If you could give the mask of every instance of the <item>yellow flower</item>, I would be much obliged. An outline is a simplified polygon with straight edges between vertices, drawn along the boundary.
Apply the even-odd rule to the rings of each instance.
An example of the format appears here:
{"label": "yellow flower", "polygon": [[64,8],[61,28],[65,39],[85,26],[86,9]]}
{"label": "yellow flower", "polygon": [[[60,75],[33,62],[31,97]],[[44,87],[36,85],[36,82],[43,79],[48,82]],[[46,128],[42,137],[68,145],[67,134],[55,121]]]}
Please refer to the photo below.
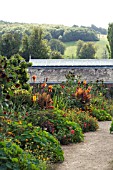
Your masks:
{"label": "yellow flower", "polygon": [[43,161],[46,161],[45,157],[44,159],[43,157]]}
{"label": "yellow flower", "polygon": [[37,101],[36,100],[36,95],[34,95],[33,98],[33,102]]}
{"label": "yellow flower", "polygon": [[83,83],[85,86],[87,84],[86,80],[84,80]]}
{"label": "yellow flower", "polygon": [[17,123],[21,125],[23,123],[20,121]]}
{"label": "yellow flower", "polygon": [[26,139],[26,142],[28,142],[28,139]]}

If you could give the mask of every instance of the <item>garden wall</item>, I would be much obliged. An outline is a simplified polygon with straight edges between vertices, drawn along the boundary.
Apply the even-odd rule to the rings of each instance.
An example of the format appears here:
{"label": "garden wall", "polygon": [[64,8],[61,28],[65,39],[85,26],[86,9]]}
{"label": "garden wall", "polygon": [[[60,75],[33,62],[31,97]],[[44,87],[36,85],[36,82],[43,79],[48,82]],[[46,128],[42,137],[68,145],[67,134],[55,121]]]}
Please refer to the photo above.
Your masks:
{"label": "garden wall", "polygon": [[29,83],[32,83],[32,75],[36,75],[37,76],[37,80],[36,83],[42,83],[44,80],[44,78],[48,78],[48,83],[61,83],[62,81],[66,81],[65,75],[67,75],[69,71],[73,72],[76,76],[77,75],[81,76],[81,80],[87,80],[87,82],[91,81],[93,82],[97,80],[98,79],[108,83],[109,84],[113,84],[113,68],[111,67],[94,67],[49,67],[44,67],[37,66],[33,67],[30,67],[28,71],[30,75],[30,78]]}

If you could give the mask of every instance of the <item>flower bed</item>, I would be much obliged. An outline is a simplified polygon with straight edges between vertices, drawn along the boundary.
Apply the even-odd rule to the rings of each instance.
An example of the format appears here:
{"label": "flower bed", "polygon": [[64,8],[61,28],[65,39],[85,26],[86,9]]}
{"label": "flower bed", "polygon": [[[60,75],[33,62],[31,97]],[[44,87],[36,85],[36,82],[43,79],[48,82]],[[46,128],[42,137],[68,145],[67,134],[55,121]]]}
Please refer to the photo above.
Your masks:
{"label": "flower bed", "polygon": [[[102,81],[99,85],[98,82],[94,83],[87,83],[85,79],[82,83],[79,77],[75,77],[73,73],[69,72],[66,76],[67,80],[64,84],[64,82],[60,85],[47,85],[47,79],[44,80],[44,83],[38,85],[34,83],[32,87],[26,82],[29,78],[26,69],[29,65],[23,60],[21,56],[17,55],[13,57],[9,61],[4,57],[0,59],[0,82],[3,86],[0,86],[0,137],[1,142],[0,145],[2,151],[0,157],[0,161],[4,163],[0,168],[4,169],[8,168],[14,170],[17,164],[18,169],[22,170],[28,167],[28,161],[30,170],[41,169],[40,167],[44,167],[42,168],[47,170],[48,164],[59,162],[63,162],[64,158],[63,152],[60,144],[67,144],[81,142],[84,140],[84,132],[95,131],[98,129],[98,121],[112,120],[113,110],[113,102],[106,97],[106,91],[104,87]],[[34,82],[36,82],[36,77],[34,74],[32,77]],[[113,123],[112,121],[110,132],[113,132]]]}

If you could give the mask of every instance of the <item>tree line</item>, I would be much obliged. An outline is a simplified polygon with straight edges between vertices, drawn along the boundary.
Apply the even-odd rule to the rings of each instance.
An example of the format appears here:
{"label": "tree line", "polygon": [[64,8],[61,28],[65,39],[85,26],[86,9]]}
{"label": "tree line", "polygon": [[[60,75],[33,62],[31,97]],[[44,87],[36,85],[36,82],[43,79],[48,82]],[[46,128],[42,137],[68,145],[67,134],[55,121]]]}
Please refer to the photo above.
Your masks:
{"label": "tree line", "polygon": [[57,39],[63,41],[61,42],[65,42],[76,41],[80,39],[84,41],[97,41],[99,40],[97,36],[97,32],[95,30],[88,27],[76,27],[72,26],[72,27],[61,25],[46,25],[32,24],[10,23],[5,22],[1,21],[0,24],[0,35],[2,35],[8,32],[14,33],[18,33],[21,40],[23,36],[23,34],[27,34],[29,37],[32,27],[40,27],[42,28],[44,33],[44,37],[43,38],[48,40],[48,41],[52,39]]}
{"label": "tree line", "polygon": [[[33,58],[39,59],[43,58],[42,59],[46,58],[47,59],[51,58],[53,59],[58,58],[62,58],[64,57],[65,45],[62,41],[63,37],[63,28],[62,30],[60,26],[54,26],[57,31],[56,30],[55,32],[53,28],[50,29],[50,25],[48,25],[45,31],[45,26],[40,27],[34,26],[36,27],[30,27],[27,31],[27,26],[23,33],[21,29],[21,31],[17,31],[17,29],[11,30],[7,32],[1,33],[0,34],[0,55],[3,56],[7,56],[7,58],[9,58],[15,54],[17,54],[17,53],[23,57],[28,62],[30,54]],[[83,58],[94,58],[95,56],[96,50],[92,42],[88,42],[83,40],[83,38],[79,38],[81,39],[75,39],[78,40],[77,47],[77,57],[82,59]],[[112,50],[113,44],[112,40],[113,38],[113,23],[109,24],[108,33],[108,38],[109,46],[107,46],[107,48],[109,52],[109,58],[113,58],[113,48]],[[67,32],[65,36],[66,38],[66,35],[68,40],[70,36],[68,37],[71,33],[73,34],[72,38],[76,38],[85,32],[86,29],[81,28],[81,34],[75,34],[75,32],[73,32],[73,28],[70,32],[67,28]],[[3,24],[4,23],[0,24],[0,27],[6,24],[7,23]],[[74,28],[78,33],[80,30],[80,28],[78,32],[76,28]],[[87,30],[86,32],[87,37],[88,39]],[[13,27],[14,29],[14,23],[13,25],[12,23]],[[23,25],[21,28],[23,29]],[[81,36],[84,37],[85,40],[85,36]],[[52,38],[49,37],[52,36]],[[65,37],[64,40],[65,42]]]}

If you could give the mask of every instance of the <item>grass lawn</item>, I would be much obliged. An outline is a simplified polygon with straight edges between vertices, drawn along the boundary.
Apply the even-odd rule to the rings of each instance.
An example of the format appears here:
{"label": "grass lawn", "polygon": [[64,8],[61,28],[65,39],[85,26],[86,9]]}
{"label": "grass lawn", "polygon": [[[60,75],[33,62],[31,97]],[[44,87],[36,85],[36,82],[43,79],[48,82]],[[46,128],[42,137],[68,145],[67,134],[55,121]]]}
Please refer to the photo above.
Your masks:
{"label": "grass lawn", "polygon": [[[108,44],[107,37],[106,35],[100,35],[100,41],[94,42],[95,46],[97,49],[97,51],[95,55],[95,58],[105,58],[103,57],[107,55],[108,57],[108,52],[106,48],[106,44]],[[67,42],[65,43],[66,47],[65,54],[64,52],[65,58],[78,58],[76,56],[77,42],[73,42],[75,41],[71,42]]]}

